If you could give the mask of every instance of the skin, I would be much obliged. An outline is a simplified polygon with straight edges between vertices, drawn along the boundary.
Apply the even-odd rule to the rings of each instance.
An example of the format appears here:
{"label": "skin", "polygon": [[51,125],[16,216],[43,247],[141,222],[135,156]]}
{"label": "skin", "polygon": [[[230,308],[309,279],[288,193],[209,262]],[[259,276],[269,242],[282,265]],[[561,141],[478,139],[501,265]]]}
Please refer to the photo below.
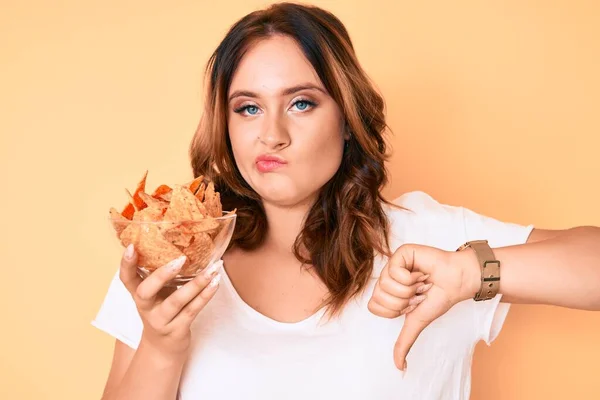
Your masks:
{"label": "skin", "polygon": [[[233,79],[229,95],[228,125],[236,163],[244,178],[263,200],[269,227],[264,245],[251,253],[232,248],[223,257],[226,271],[241,298],[249,305],[267,317],[282,322],[296,322],[311,316],[321,307],[328,290],[310,270],[297,261],[291,250],[307,212],[320,188],[334,175],[342,160],[344,139],[348,139],[339,107],[324,90],[323,85],[295,42],[286,37],[276,36],[256,44],[244,57]],[[201,275],[173,293],[165,294],[161,289],[177,272],[172,265],[163,267],[142,282],[136,275],[136,256],[134,251],[123,256],[120,277],[134,298],[145,326],[138,350],[134,350],[117,340],[112,364],[103,399],[175,399],[181,373],[189,352],[191,322],[213,296],[218,287],[218,274]],[[456,303],[473,297],[480,284],[479,266],[472,250],[449,252],[426,246],[404,245],[397,249],[382,272],[369,303],[369,311],[384,318],[394,318],[406,313],[406,320],[394,351],[394,359],[398,368],[406,370],[406,355],[422,330]],[[493,250],[502,264],[502,282],[500,290],[507,302],[550,304],[580,309],[600,310],[600,296],[595,288],[600,280],[600,227],[578,227],[561,231],[535,229],[526,244]],[[282,168],[266,173],[258,171],[255,160],[261,154],[278,155],[288,162]],[[288,89],[299,86],[315,86],[290,93]]]}
{"label": "skin", "polygon": [[[501,262],[501,275],[500,292],[504,303],[544,304],[576,309],[600,311],[600,294],[597,289],[600,279],[600,228],[592,226],[580,226],[564,230],[534,229],[525,244],[493,249],[496,259]],[[407,366],[406,358],[411,347],[425,328],[459,302],[473,298],[481,285],[481,270],[474,250],[470,249],[459,252],[450,252],[427,246],[408,244],[399,247],[384,268],[369,303],[369,310],[376,315],[386,318],[395,318],[402,314],[407,315],[394,349],[394,360],[397,367],[405,372]],[[427,284],[429,289],[418,306],[411,306],[407,287],[415,281],[411,276],[420,271],[428,276]]]}
{"label": "skin", "polygon": [[[348,137],[344,129],[344,119],[337,104],[328,93],[311,65],[293,39],[283,36],[274,36],[255,45],[243,59],[233,77],[229,94],[228,128],[235,161],[243,177],[262,198],[269,225],[266,241],[262,247],[252,252],[233,250],[223,257],[228,274],[240,295],[249,305],[270,318],[283,322],[295,322],[305,319],[320,307],[327,293],[326,288],[309,269],[303,268],[290,251],[302,226],[303,220],[319,191],[334,175],[341,164],[344,142]],[[283,167],[271,172],[264,173],[257,169],[256,158],[264,154],[280,156],[288,162]],[[243,267],[249,263],[254,266],[251,271]]]}
{"label": "skin", "polygon": [[[336,102],[329,96],[314,70],[294,41],[281,35],[258,43],[244,56],[233,78],[229,94],[228,127],[236,163],[244,178],[262,198],[268,220],[269,228],[264,245],[252,252],[231,249],[223,257],[228,276],[245,302],[268,317],[281,322],[295,322],[305,319],[320,308],[327,293],[326,287],[309,268],[300,264],[292,253],[292,246],[301,228],[305,216],[321,187],[334,176],[342,160],[344,141],[348,136],[344,128],[344,119]],[[213,296],[219,285],[208,285],[215,276],[200,276],[168,296],[161,292],[161,287],[178,273],[168,266],[163,267],[142,282],[135,273],[136,255],[124,254],[121,266],[121,278],[132,295],[144,322],[144,331],[138,350],[134,350],[117,340],[112,364],[103,399],[156,399],[175,398],[182,370],[189,351],[191,322]],[[256,158],[262,154],[276,155],[286,160],[287,164],[278,170],[265,173],[257,169]],[[250,273],[247,265],[253,265]]]}

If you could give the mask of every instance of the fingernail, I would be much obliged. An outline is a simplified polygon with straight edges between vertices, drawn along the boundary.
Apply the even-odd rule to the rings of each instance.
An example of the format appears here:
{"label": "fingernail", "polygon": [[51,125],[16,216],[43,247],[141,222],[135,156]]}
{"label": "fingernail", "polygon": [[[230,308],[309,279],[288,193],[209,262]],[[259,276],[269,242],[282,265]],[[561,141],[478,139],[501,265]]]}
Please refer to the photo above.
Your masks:
{"label": "fingernail", "polygon": [[429,283],[429,284],[424,285],[420,287],[416,290],[416,293],[420,294],[425,292],[430,289],[433,285],[433,283]]}
{"label": "fingernail", "polygon": [[427,274],[425,275],[421,276],[423,277],[418,278],[417,282],[422,282],[426,281],[429,277],[431,275]]}
{"label": "fingernail", "polygon": [[167,269],[171,272],[176,272],[180,270],[184,264],[186,260],[186,256],[181,256],[171,261],[167,264]]}
{"label": "fingernail", "polygon": [[210,279],[215,272],[219,269],[222,264],[221,260],[212,264],[208,267],[204,273],[204,277],[207,279]]}
{"label": "fingernail", "polygon": [[208,286],[210,287],[214,287],[218,286],[219,283],[221,279],[221,275],[220,274],[216,274],[210,282]]}
{"label": "fingernail", "polygon": [[416,305],[410,305],[401,312],[400,315],[403,315],[412,312],[416,307]]}
{"label": "fingernail", "polygon": [[423,302],[426,298],[425,294],[420,296],[416,296],[412,297],[409,301],[409,306],[416,306]]}
{"label": "fingernail", "polygon": [[403,371],[405,373],[407,369],[407,361],[405,360],[403,364],[402,372]]}
{"label": "fingernail", "polygon": [[125,258],[129,260],[130,260],[133,258],[134,254],[134,247],[133,243],[132,243],[128,245],[125,252]]}

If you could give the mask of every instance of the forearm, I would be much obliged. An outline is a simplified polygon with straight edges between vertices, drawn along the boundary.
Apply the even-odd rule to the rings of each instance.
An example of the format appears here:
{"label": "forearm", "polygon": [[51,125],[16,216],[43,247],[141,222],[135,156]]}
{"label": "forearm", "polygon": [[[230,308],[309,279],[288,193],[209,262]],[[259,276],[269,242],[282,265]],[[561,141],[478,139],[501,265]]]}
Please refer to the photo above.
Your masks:
{"label": "forearm", "polygon": [[[600,310],[600,227],[578,227],[568,230],[553,238],[537,242],[514,246],[493,249],[497,259],[501,261],[501,271],[500,292],[503,296],[502,301],[512,303],[547,304],[577,309]],[[479,290],[481,283],[481,271],[473,250],[462,252],[460,263],[466,268],[465,274],[468,278],[467,293],[471,293],[470,297]]]}
{"label": "forearm", "polygon": [[177,396],[177,392],[182,371],[185,360],[184,356],[173,357],[167,356],[147,345],[142,341],[133,358],[120,384],[113,393],[109,393],[104,396],[102,400],[134,400],[138,399],[149,400],[175,400]]}

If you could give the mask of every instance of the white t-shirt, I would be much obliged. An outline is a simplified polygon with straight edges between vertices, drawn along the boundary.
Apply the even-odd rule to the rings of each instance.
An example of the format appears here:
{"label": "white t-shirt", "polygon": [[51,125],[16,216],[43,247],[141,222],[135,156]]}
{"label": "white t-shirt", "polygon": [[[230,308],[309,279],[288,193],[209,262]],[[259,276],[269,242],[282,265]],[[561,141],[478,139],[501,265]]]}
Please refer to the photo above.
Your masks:
{"label": "white t-shirt", "polygon": [[[456,305],[426,328],[419,337],[407,357],[408,368],[404,378],[393,363],[393,348],[404,321],[404,316],[393,319],[377,317],[368,311],[367,304],[378,276],[385,263],[385,258],[376,256],[373,275],[363,295],[347,304],[339,318],[326,323],[319,323],[323,310],[298,323],[281,323],[264,316],[245,303],[236,292],[224,270],[221,286],[215,296],[192,324],[193,345],[180,382],[179,399],[222,399],[226,400],[255,399],[306,399],[381,400],[396,399],[467,400],[470,394],[472,357],[476,343],[481,340],[490,344],[498,335],[509,308],[508,304],[500,303],[501,294],[491,301],[478,302],[467,300]],[[501,222],[464,208],[440,204],[424,192],[408,192],[394,202],[413,211],[393,209],[386,206],[386,212],[391,222],[391,245],[393,250],[404,243],[416,243],[453,251],[468,240],[487,239],[492,248],[525,243],[533,227]],[[137,348],[143,327],[133,300],[116,274],[93,325],[133,348]]]}

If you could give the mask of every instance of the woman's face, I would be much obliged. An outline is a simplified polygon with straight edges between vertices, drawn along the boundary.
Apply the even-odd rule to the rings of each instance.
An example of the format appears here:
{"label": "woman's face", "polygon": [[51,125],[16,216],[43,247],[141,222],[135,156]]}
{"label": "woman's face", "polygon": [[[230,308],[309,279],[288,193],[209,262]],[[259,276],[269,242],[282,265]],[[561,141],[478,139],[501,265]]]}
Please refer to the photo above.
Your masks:
{"label": "woman's face", "polygon": [[233,77],[228,95],[228,129],[236,164],[247,183],[260,195],[264,202],[288,207],[313,200],[322,186],[334,176],[341,163],[345,138],[343,116],[337,104],[326,91],[315,71],[294,40],[285,36],[277,35],[254,44],[242,59]]}

